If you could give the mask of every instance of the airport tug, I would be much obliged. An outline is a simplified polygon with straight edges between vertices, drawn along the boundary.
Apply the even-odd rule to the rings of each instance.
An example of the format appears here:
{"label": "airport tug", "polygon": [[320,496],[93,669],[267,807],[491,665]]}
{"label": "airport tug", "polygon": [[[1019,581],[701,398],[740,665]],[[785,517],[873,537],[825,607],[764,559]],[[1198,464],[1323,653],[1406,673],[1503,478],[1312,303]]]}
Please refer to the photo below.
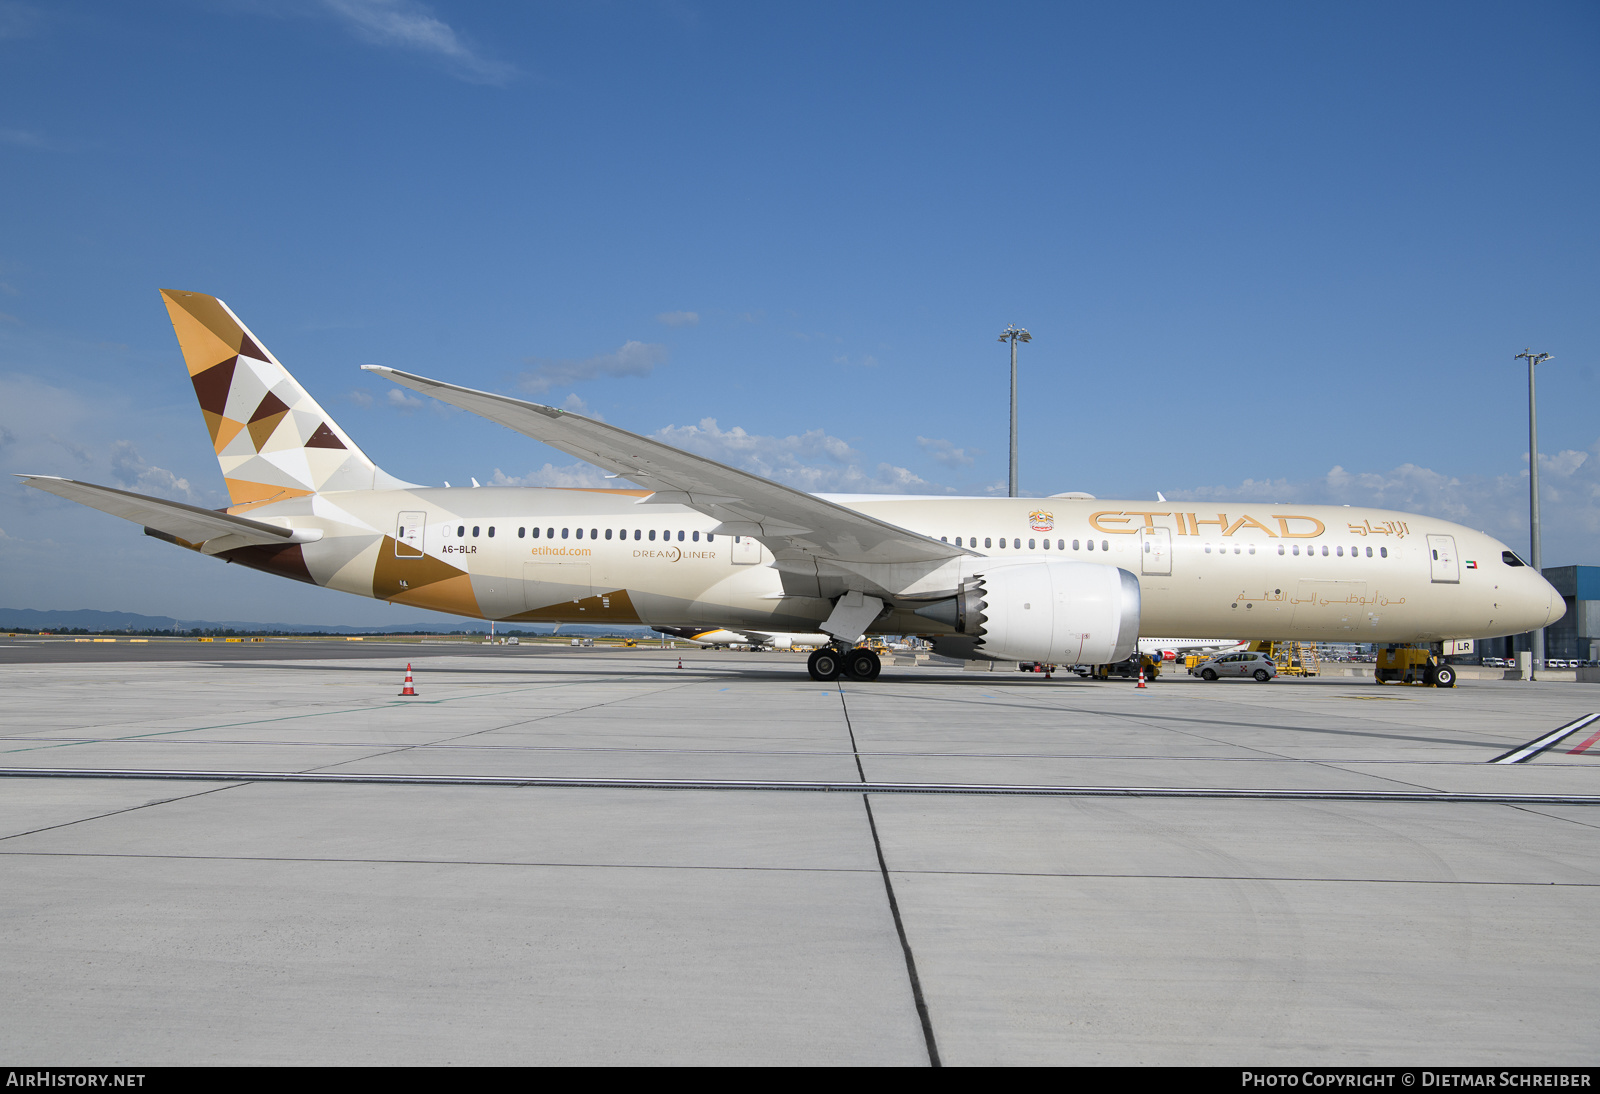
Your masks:
{"label": "airport tug", "polygon": [[1374,675],[1379,684],[1395,683],[1447,688],[1454,687],[1456,680],[1456,669],[1444,661],[1443,643],[1434,643],[1428,647],[1386,645],[1378,651]]}

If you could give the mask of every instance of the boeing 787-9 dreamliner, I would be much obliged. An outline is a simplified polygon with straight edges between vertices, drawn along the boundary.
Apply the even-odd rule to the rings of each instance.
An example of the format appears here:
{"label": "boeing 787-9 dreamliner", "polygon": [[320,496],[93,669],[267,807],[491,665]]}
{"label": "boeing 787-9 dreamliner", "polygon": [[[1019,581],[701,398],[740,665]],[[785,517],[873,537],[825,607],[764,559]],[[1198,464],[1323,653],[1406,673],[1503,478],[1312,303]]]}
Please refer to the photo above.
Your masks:
{"label": "boeing 787-9 dreamliner", "polygon": [[1139,633],[1409,644],[1506,635],[1545,626],[1561,616],[1564,602],[1541,576],[1489,535],[1427,516],[1361,508],[1264,504],[1230,505],[1226,512],[1088,498],[1017,498],[809,494],[578,414],[376,366],[363,366],[398,384],[474,413],[603,468],[624,483],[613,489],[433,488],[402,481],[380,470],[220,299],[195,292],[162,291],[232,503],[216,511],[58,477],[22,476],[30,485],[141,524],[147,534],[197,552],[335,590],[468,617],[511,623],[603,623],[827,634],[833,642],[812,654],[808,669],[817,679],[877,677],[879,659],[859,643],[866,634],[918,634],[954,658],[1072,664],[1117,663],[1135,651]]}

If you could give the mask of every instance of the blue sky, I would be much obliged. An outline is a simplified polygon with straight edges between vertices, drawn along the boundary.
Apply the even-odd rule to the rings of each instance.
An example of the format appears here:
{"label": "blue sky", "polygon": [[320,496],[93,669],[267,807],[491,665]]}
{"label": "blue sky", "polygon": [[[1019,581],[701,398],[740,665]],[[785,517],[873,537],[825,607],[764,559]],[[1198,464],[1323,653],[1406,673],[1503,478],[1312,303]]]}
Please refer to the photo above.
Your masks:
{"label": "blue sky", "polygon": [[[1600,11],[1593,3],[1077,4],[422,3],[411,0],[154,0],[144,4],[0,1],[0,471],[54,473],[220,506],[227,499],[157,288],[195,289],[222,296],[383,467],[415,482],[581,484],[594,472],[505,429],[420,401],[357,369],[366,361],[576,408],[811,489],[981,493],[1005,489],[1008,322],[1034,332],[1022,351],[1021,482],[1026,494],[1369,503],[1441,515],[1526,545],[1526,345],[1555,354],[1540,376],[1546,564],[1600,563],[1600,408],[1597,201]],[[172,550],[117,520],[0,483],[0,605],[314,622],[385,622],[400,610],[289,584]]]}

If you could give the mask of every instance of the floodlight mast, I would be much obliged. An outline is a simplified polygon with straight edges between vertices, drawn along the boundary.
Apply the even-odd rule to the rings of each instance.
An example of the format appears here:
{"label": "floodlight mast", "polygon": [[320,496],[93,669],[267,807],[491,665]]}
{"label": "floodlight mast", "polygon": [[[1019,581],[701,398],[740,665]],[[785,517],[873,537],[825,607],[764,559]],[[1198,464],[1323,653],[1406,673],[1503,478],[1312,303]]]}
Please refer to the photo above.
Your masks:
{"label": "floodlight mast", "polygon": [[[1530,529],[1531,565],[1536,573],[1542,574],[1541,530],[1540,525],[1537,429],[1535,391],[1535,366],[1552,358],[1551,354],[1542,352],[1536,353],[1528,348],[1513,359],[1526,359],[1528,363],[1529,406],[1530,512]],[[1534,679],[1543,666],[1545,653],[1544,630],[1540,627],[1531,633],[1531,675]]]}
{"label": "floodlight mast", "polygon": [[1017,388],[1017,341],[1031,342],[1031,334],[1025,329],[1017,327],[1013,324],[1008,326],[999,337],[1000,342],[1010,341],[1011,347],[1010,450],[1009,497],[1019,497],[1018,467]]}

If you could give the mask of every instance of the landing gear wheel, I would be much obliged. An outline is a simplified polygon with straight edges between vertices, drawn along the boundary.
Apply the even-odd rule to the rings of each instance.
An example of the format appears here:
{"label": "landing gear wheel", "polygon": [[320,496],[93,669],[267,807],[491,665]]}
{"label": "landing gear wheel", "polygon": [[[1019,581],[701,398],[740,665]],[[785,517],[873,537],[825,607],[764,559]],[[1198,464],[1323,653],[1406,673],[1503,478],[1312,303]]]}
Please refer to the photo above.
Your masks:
{"label": "landing gear wheel", "polygon": [[1255,680],[1261,683],[1265,683],[1269,681],[1271,675],[1264,669],[1258,669],[1253,674]]}
{"label": "landing gear wheel", "polygon": [[1457,677],[1452,666],[1440,665],[1434,670],[1433,677],[1434,686],[1442,688],[1449,688],[1454,686]]}
{"label": "landing gear wheel", "polygon": [[856,648],[846,654],[843,660],[843,668],[846,675],[853,679],[866,682],[877,678],[881,670],[881,662],[876,653],[868,648]]}
{"label": "landing gear wheel", "polygon": [[808,669],[811,679],[824,682],[836,680],[842,671],[841,660],[837,652],[830,648],[813,651],[808,660]]}
{"label": "landing gear wheel", "polygon": [[1202,679],[1209,682],[1215,682],[1218,678],[1218,674],[1212,669],[1208,668],[1201,671]]}

